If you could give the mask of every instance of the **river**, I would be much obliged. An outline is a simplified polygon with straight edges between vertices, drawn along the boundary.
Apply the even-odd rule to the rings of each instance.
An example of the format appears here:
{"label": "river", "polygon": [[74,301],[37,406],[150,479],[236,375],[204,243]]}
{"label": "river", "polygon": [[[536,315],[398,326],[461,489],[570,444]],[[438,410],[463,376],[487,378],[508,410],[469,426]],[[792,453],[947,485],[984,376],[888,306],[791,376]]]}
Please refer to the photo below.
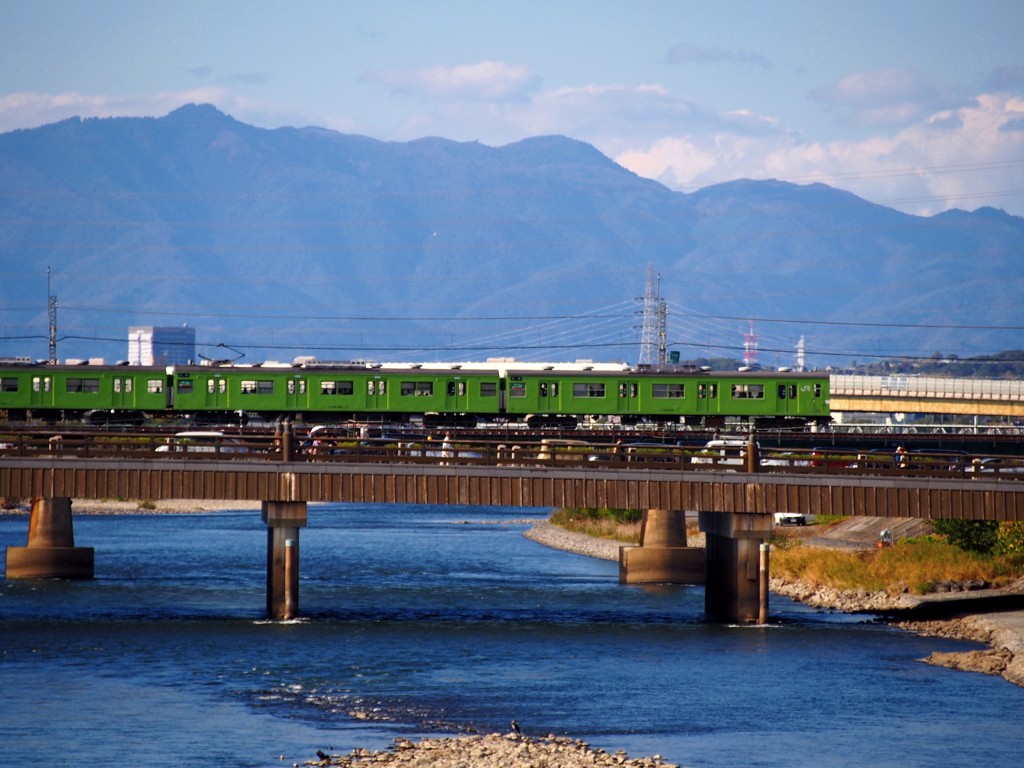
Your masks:
{"label": "river", "polygon": [[[266,530],[256,512],[75,517],[76,544],[96,548],[96,579],[82,582],[0,582],[0,766],[261,767],[301,764],[319,749],[385,748],[396,737],[503,730],[514,717],[527,734],[566,734],[631,756],[654,755],[688,766],[1019,766],[1024,749],[1024,691],[998,678],[931,667],[917,661],[934,650],[965,650],[974,644],[909,635],[863,617],[821,612],[773,595],[770,627],[726,626],[706,619],[702,587],[618,585],[616,564],[547,549],[522,537],[524,518],[545,519],[548,510],[386,505],[310,505],[309,527],[301,531],[301,620],[282,624],[264,620]],[[25,545],[27,515],[0,516],[0,547]]]}

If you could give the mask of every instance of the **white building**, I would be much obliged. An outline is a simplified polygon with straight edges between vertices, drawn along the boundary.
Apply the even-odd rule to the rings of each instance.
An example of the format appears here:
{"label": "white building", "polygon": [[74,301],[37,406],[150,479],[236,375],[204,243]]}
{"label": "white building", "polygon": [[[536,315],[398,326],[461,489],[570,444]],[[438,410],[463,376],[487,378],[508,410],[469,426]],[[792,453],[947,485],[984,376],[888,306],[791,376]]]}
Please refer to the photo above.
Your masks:
{"label": "white building", "polygon": [[128,360],[130,365],[152,366],[185,365],[195,361],[195,328],[184,327],[130,327],[128,335]]}

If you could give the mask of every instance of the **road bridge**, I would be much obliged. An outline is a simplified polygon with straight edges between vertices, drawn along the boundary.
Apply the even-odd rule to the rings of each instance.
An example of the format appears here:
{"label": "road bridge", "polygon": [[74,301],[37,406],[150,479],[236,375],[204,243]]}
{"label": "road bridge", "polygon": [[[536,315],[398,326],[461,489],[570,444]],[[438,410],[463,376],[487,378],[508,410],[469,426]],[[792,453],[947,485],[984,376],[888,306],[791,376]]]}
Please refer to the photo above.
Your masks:
{"label": "road bridge", "polygon": [[[766,617],[766,565],[761,545],[770,537],[774,513],[784,512],[909,518],[1024,521],[1024,484],[993,474],[899,474],[899,470],[880,469],[874,474],[844,474],[829,470],[827,461],[818,471],[762,471],[754,448],[740,468],[706,465],[701,469],[651,465],[606,467],[599,463],[561,467],[456,463],[458,456],[415,457],[419,463],[399,463],[388,456],[376,455],[368,462],[293,462],[255,454],[221,461],[215,457],[99,458],[49,456],[0,457],[0,496],[34,498],[27,546],[7,549],[7,577],[92,576],[92,549],[74,546],[71,498],[201,499],[226,502],[246,500],[262,502],[262,518],[268,529],[267,608],[272,617],[291,617],[298,611],[299,530],[307,525],[309,502],[343,502],[554,507],[629,508],[646,510],[640,547],[623,549],[619,575],[624,582],[663,581],[700,582],[706,573],[706,611],[731,621],[753,621]],[[687,547],[682,510],[697,511],[708,540],[706,552]]]}
{"label": "road bridge", "polygon": [[830,375],[830,408],[832,412],[919,413],[990,416],[1024,417],[1024,381],[904,376],[880,376]]}

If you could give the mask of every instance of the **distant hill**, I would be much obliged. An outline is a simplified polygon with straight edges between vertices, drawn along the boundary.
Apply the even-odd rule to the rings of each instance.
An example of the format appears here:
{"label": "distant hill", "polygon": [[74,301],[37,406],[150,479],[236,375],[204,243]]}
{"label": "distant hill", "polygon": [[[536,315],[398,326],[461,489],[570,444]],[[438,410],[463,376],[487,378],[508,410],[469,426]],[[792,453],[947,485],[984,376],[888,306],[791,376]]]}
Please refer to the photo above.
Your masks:
{"label": "distant hill", "polygon": [[[784,352],[789,366],[797,338],[805,335],[811,363],[844,365],[872,353],[969,355],[1021,346],[1024,220],[990,208],[916,218],[824,185],[740,180],[683,194],[631,173],[584,143],[563,137],[537,137],[499,148],[432,137],[400,144],[313,128],[261,129],[245,125],[207,105],[189,105],[160,118],[75,119],[0,135],[0,304],[3,320],[0,355],[46,356],[46,267],[52,267],[60,304],[61,356],[123,358],[127,326],[192,324],[203,344],[230,343],[254,359],[291,357],[311,350],[322,359],[477,359],[503,353],[526,359],[638,359],[636,320],[622,304],[642,294],[647,264],[654,262],[670,305],[669,339],[688,358],[740,357],[746,317],[801,321],[781,324],[759,322],[763,362]],[[557,320],[482,320],[466,318],[551,318],[609,308],[617,315],[567,329]],[[597,347],[569,348],[581,339]]]}

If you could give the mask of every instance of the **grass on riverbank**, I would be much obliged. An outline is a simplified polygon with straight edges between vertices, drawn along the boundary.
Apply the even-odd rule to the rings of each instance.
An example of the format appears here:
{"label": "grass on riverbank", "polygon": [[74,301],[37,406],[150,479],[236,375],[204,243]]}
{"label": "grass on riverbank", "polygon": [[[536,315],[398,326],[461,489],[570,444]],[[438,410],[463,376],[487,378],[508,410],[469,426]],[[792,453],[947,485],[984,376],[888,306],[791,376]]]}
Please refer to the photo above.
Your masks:
{"label": "grass on riverbank", "polygon": [[941,581],[981,580],[990,582],[994,587],[1005,586],[1024,574],[1024,560],[1019,556],[1002,556],[982,555],[961,550],[935,536],[900,541],[893,546],[882,549],[852,552],[809,547],[783,539],[774,541],[771,558],[771,576],[803,581],[814,586],[825,586],[843,590],[858,589],[896,593],[906,588],[916,595],[931,591],[934,584]]}
{"label": "grass on riverbank", "polygon": [[642,513],[638,510],[586,509],[576,509],[568,508],[556,510],[549,519],[552,524],[569,531],[579,533],[596,538],[613,540],[631,544],[639,544]]}

